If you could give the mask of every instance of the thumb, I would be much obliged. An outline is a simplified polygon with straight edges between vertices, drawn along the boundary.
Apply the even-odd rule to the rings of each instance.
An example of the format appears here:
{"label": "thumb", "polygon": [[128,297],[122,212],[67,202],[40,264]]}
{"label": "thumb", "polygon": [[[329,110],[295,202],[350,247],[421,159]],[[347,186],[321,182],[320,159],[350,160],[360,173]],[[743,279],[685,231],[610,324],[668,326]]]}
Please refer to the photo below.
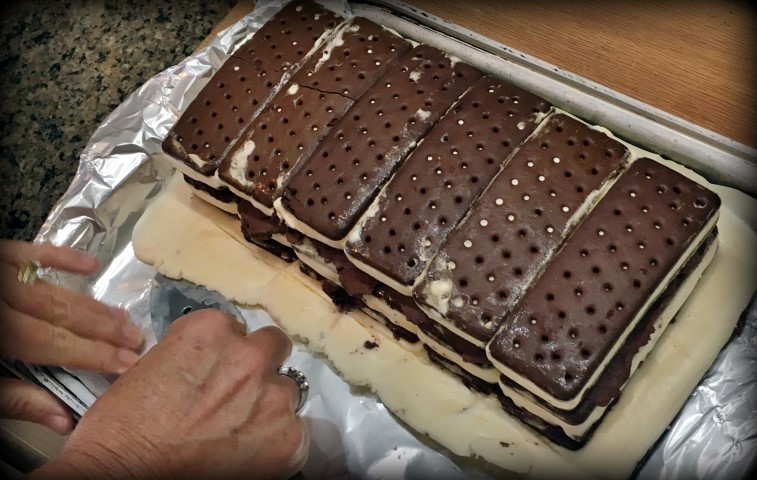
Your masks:
{"label": "thumb", "polygon": [[73,427],[73,420],[67,408],[53,395],[40,387],[22,380],[0,377],[0,418],[5,418],[28,421],[43,425],[61,435],[69,433]]}

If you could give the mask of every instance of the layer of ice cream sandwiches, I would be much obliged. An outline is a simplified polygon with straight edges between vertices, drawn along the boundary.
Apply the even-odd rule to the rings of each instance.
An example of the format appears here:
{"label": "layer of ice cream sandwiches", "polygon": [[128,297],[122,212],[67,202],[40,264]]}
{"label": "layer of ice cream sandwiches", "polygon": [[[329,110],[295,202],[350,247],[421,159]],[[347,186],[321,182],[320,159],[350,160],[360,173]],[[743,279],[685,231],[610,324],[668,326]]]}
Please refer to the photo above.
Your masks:
{"label": "layer of ice cream sandwiches", "polygon": [[296,0],[286,5],[258,30],[251,39],[239,47],[223,64],[190,104],[167,135],[162,146],[172,164],[183,173],[214,188],[223,187],[215,175],[219,164],[236,140],[243,127],[264,107],[276,92],[279,85],[307,59],[331,33],[341,20],[339,16],[317,4],[306,0]]}
{"label": "layer of ice cream sandwiches", "polygon": [[[363,219],[348,240],[345,250],[355,264],[368,273],[381,278],[382,282],[407,295],[411,295],[413,284],[446,237],[464,216],[470,206],[523,141],[529,136],[552,107],[547,101],[502,80],[485,76],[465,93],[434,127],[392,177],[371,208],[374,214]],[[412,214],[405,214],[408,208]]]}
{"label": "layer of ice cream sandwiches", "polygon": [[409,153],[456,100],[482,76],[480,71],[428,45],[419,45],[399,61],[362,97],[324,140],[310,158],[300,163],[298,169],[290,175],[282,195],[275,203],[277,211],[288,226],[334,248],[342,248],[345,236],[356,223],[384,184]]}
{"label": "layer of ice cream sandwiches", "polygon": [[564,114],[550,116],[534,137],[530,137],[494,179],[471,208],[467,216],[449,236],[431,262],[413,292],[416,300],[432,318],[471,342],[484,347],[494,334],[501,323],[573,227],[597,201],[627,164],[628,151],[621,143],[577,120]]}
{"label": "layer of ice cream sandwiches", "polygon": [[386,29],[364,18],[356,17],[340,25],[335,33],[291,78],[243,133],[221,163],[218,176],[238,195],[269,215],[272,213],[273,202],[280,194],[287,177],[302,159],[307,159],[347,111],[393,65],[395,60],[410,50],[410,43]]}
{"label": "layer of ice cream sandwiches", "polygon": [[712,228],[704,241],[688,260],[630,333],[602,374],[574,409],[566,410],[558,408],[535,396],[505,376],[501,376],[499,382],[500,391],[498,395],[505,409],[516,415],[556,443],[571,449],[578,449],[586,443],[611,406],[619,397],[622,390],[664,333],[667,326],[674,321],[674,316],[688,297],[714,256],[718,246],[717,228]]}
{"label": "layer of ice cream sandwiches", "polygon": [[534,395],[561,409],[574,409],[590,387],[595,383],[628,335],[687,260],[701,245],[717,221],[720,201],[717,195],[682,175],[652,160],[643,158],[636,161],[576,229],[528,292],[514,308],[488,347],[489,356],[500,371]]}

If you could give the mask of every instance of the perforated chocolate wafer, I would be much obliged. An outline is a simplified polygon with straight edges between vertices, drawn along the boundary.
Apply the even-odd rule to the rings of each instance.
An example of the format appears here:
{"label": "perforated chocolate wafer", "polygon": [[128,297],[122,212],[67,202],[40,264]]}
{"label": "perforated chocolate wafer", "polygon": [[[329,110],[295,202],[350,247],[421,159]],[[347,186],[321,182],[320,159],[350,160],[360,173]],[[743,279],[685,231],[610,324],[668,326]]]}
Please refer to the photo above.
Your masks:
{"label": "perforated chocolate wafer", "polygon": [[367,19],[357,18],[340,26],[336,34],[316,52],[271,101],[269,106],[260,114],[230,150],[219,171],[221,179],[269,209],[273,206],[273,201],[278,195],[285,178],[300,160],[308,157],[341,117],[390,66],[396,57],[410,50],[410,43]]}
{"label": "perforated chocolate wafer", "polygon": [[[447,56],[436,48],[421,44],[396,63],[355,105],[306,162],[291,176],[282,200],[282,206],[300,221],[329,239],[336,240],[344,237],[406,155],[463,92],[469,88],[482,74],[479,70]],[[282,216],[290,227],[297,228],[286,215]]]}
{"label": "perforated chocolate wafer", "polygon": [[612,357],[646,309],[665,288],[687,257],[693,253],[712,228],[720,205],[719,197],[699,184],[652,160],[640,159],[635,162],[575,231],[529,292],[517,306],[489,347],[490,355],[500,368],[505,367],[507,376],[519,383],[524,379],[535,385],[534,394],[548,400],[568,401],[577,398],[604,368],[603,362]]}
{"label": "perforated chocolate wafer", "polygon": [[624,165],[628,151],[623,145],[604,134],[564,114],[558,114],[550,117],[540,130],[526,141],[470,209],[468,216],[450,235],[430,264],[426,274],[413,292],[417,302],[445,317],[445,323],[459,333],[482,346],[491,338],[500,323],[559,245],[572,224],[582,215],[582,210],[609,179],[615,177]]}
{"label": "perforated chocolate wafer", "polygon": [[[604,417],[605,409],[617,399],[638,364],[643,360],[638,356],[644,349],[654,345],[665,323],[662,317],[671,317],[673,312],[665,311],[675,305],[675,297],[689,294],[683,283],[689,282],[688,276],[699,276],[711,257],[709,253],[717,247],[717,227],[714,227],[694,254],[690,256],[680,271],[645,314],[645,318],[636,325],[610,362],[603,373],[586,393],[578,405],[570,410],[563,410],[552,405],[541,398],[532,396],[522,387],[504,376],[499,377],[502,385],[518,395],[532,399],[537,406],[535,412],[547,410],[551,417],[555,417],[563,426],[556,425],[537,415],[519,407],[500,391],[496,392],[504,408],[557,443],[571,449],[580,448],[587,442],[594,430]],[[596,409],[602,409],[598,416]]]}
{"label": "perforated chocolate wafer", "polygon": [[380,272],[403,286],[410,286],[450,232],[461,220],[472,203],[489,183],[509,156],[532,131],[552,106],[548,102],[513,85],[492,77],[484,77],[477,82],[434,127],[398,170],[384,190],[385,194],[375,201],[376,214],[360,223],[360,235],[347,242],[346,250],[356,261]]}
{"label": "perforated chocolate wafer", "polygon": [[285,73],[291,72],[316,44],[318,40],[336,26],[341,19],[329,10],[309,1],[297,0],[284,7],[256,32],[252,39],[241,46],[220,68],[207,85],[203,88],[171,130],[163,143],[163,151],[206,176],[214,174],[224,154],[246,124],[274,93],[274,88]]}

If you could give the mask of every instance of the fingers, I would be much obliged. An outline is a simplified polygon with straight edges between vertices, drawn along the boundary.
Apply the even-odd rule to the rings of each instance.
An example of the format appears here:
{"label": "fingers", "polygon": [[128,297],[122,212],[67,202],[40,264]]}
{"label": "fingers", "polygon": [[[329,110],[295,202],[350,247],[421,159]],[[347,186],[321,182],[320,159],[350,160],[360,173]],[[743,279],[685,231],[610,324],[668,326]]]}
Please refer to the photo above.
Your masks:
{"label": "fingers", "polygon": [[138,361],[138,355],[131,349],[118,347],[106,342],[84,338],[66,329],[35,318],[4,305],[0,305],[0,351],[3,355],[32,363],[60,366],[113,373],[122,373]]}
{"label": "fingers", "polygon": [[53,395],[36,385],[20,380],[0,377],[0,417],[33,422],[46,426],[60,435],[65,435],[73,429],[73,422],[69,411]]}
{"label": "fingers", "polygon": [[309,451],[310,437],[309,431],[305,422],[299,417],[295,417],[295,423],[292,428],[292,435],[295,440],[292,444],[296,446],[290,455],[287,467],[282,478],[290,478],[302,470],[307,460]]}
{"label": "fingers", "polygon": [[99,263],[96,258],[69,247],[59,247],[48,243],[40,244],[11,240],[0,240],[0,261],[17,266],[31,260],[38,260],[43,267],[58,268],[72,273],[87,274],[92,273],[99,268]]}
{"label": "fingers", "polygon": [[126,312],[121,309],[110,307],[90,297],[44,282],[37,282],[31,285],[11,281],[3,285],[4,291],[2,295],[12,309],[61,327],[85,338],[104,341],[119,346],[136,349],[144,342],[141,330],[129,322]]}
{"label": "fingers", "polygon": [[296,381],[289,376],[280,374],[273,380],[282,389],[287,392],[287,398],[290,400],[289,405],[289,410],[294,411],[300,400],[302,393]]}
{"label": "fingers", "polygon": [[267,359],[274,372],[281,366],[282,366],[291,353],[292,347],[292,343],[288,336],[279,328],[274,326],[267,326],[254,331],[247,335],[246,340],[249,345],[259,350],[262,358]]}

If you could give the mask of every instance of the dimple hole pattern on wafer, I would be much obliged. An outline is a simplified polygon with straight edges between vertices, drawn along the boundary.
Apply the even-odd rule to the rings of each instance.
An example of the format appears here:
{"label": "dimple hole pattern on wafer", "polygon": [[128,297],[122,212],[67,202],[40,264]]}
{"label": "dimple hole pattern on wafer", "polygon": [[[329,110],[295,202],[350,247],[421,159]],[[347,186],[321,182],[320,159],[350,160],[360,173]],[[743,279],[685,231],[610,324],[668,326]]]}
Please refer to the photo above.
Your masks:
{"label": "dimple hole pattern on wafer", "polygon": [[[235,53],[224,65],[224,69],[230,68],[234,74],[219,80],[216,75],[211,81],[217,91],[203,89],[197,99],[203,107],[203,113],[209,116],[210,120],[202,120],[196,115],[189,117],[189,125],[177,133],[177,140],[184,145],[185,138],[189,144],[186,147],[189,154],[201,154],[211,162],[220,157],[241,127],[248,119],[246,115],[257,107],[280,78],[270,78],[263,62],[255,56],[267,56],[275,52],[271,66],[279,66],[284,72],[289,68],[287,64],[300,60],[307,50],[302,44],[303,36],[308,35],[314,43],[321,35],[320,28],[316,29],[317,22],[312,15],[307,15],[303,13],[292,21],[283,18],[278,21],[279,32],[271,32],[273,25],[259,38],[263,40],[249,42],[247,50]],[[333,19],[326,23],[327,28],[334,28],[337,21]],[[232,96],[232,88],[243,93]],[[198,123],[206,125],[205,127],[197,126]],[[233,86],[234,82],[242,87]],[[260,88],[261,81],[265,88]],[[215,93],[222,92],[221,96]],[[219,132],[225,133],[222,137]]]}

